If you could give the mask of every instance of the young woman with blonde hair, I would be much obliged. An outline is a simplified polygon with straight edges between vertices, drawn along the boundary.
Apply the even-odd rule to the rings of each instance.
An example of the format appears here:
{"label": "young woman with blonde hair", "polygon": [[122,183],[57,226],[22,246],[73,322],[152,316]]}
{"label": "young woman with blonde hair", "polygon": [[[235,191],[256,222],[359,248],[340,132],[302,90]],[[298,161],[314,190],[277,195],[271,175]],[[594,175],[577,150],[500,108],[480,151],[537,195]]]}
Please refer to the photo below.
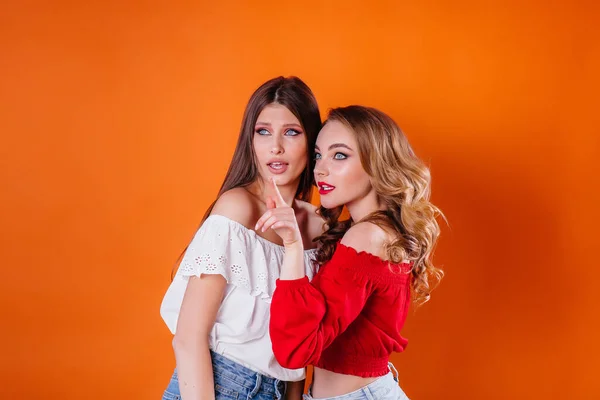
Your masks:
{"label": "young woman with blonde hair", "polygon": [[[267,231],[271,228],[282,238],[286,250],[281,273],[272,299],[270,330],[275,357],[284,366],[295,369],[314,364],[314,381],[306,399],[407,399],[393,374],[389,358],[391,353],[403,351],[408,341],[400,335],[411,303],[423,303],[429,299],[432,283],[442,278],[442,271],[433,266],[431,256],[440,231],[435,218],[441,213],[430,201],[430,174],[428,169],[414,153],[405,135],[390,117],[376,109],[359,106],[332,109],[318,137],[315,149],[315,176],[321,197],[320,214],[327,220],[327,231],[318,238],[321,245],[317,253],[320,269],[311,282],[306,275],[302,259],[303,244],[294,211],[279,196],[268,200],[269,209],[257,223],[256,230]],[[350,220],[339,220],[343,205],[349,210]]]}

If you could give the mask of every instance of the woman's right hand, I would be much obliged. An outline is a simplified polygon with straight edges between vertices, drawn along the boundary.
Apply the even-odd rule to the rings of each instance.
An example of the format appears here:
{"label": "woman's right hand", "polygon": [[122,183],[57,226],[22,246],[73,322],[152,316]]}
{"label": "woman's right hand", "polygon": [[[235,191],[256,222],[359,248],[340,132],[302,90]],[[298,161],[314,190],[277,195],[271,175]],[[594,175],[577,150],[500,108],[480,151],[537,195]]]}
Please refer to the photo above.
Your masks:
{"label": "woman's right hand", "polygon": [[259,229],[263,232],[271,228],[281,237],[286,248],[303,246],[299,227],[295,215],[294,209],[286,203],[281,195],[273,177],[269,181],[275,197],[268,197],[266,200],[268,210],[264,213],[255,225],[255,230],[258,231]]}

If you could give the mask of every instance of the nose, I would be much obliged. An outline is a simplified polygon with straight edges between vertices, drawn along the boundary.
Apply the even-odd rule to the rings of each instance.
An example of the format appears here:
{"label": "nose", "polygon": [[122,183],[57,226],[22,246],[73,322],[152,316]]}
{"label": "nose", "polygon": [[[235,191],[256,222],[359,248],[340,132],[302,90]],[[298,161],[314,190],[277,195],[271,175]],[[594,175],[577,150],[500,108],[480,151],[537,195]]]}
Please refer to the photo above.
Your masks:
{"label": "nose", "polygon": [[270,149],[271,154],[276,155],[283,154],[284,150],[281,138],[280,139],[279,135],[274,135],[273,137],[273,141],[272,145],[271,150]]}
{"label": "nose", "polygon": [[324,177],[328,175],[328,170],[325,164],[322,160],[319,160],[315,163],[314,172],[315,177]]}

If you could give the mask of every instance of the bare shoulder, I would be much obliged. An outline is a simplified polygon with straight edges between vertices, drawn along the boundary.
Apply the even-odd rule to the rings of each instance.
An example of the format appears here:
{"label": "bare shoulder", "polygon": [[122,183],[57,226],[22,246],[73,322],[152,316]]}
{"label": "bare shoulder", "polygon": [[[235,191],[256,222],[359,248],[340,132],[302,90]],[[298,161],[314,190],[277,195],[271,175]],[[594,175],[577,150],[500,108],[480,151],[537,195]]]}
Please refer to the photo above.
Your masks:
{"label": "bare shoulder", "polygon": [[384,229],[373,223],[369,222],[359,222],[351,227],[344,235],[341,241],[342,244],[346,246],[351,247],[358,251],[364,251],[385,259],[386,257],[384,249],[384,245],[388,239],[388,235]]}
{"label": "bare shoulder", "polygon": [[303,214],[302,216],[298,215],[298,220],[306,220],[306,225],[307,233],[310,237],[311,240],[323,233],[325,220],[321,216],[317,214],[318,207],[311,203],[299,200],[295,200],[300,212]]}
{"label": "bare shoulder", "polygon": [[245,226],[251,230],[259,217],[260,209],[258,201],[253,195],[243,188],[234,188],[222,194],[217,200],[211,212],[211,215],[221,215],[237,222]]}

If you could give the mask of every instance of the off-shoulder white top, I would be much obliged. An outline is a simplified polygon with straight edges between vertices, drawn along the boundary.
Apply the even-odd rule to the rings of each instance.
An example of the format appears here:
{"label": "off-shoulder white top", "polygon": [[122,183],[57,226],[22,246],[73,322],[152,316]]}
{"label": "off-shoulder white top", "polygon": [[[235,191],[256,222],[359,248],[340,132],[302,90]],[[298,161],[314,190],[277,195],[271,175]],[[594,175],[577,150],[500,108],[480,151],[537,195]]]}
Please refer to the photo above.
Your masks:
{"label": "off-shoulder white top", "polygon": [[[257,372],[278,379],[288,381],[297,381],[305,378],[304,369],[289,370],[280,366],[273,354],[269,333],[270,303],[276,280],[279,276],[284,254],[284,247],[266,240],[241,224],[226,217],[218,215],[212,215],[207,218],[198,231],[187,249],[178,271],[164,297],[160,310],[161,315],[171,332],[175,334],[180,309],[189,277],[204,274],[218,274],[223,276],[227,282],[225,293],[209,338],[209,346],[212,350]],[[304,252],[306,273],[311,280],[314,272],[313,262],[316,251],[312,249]]]}

